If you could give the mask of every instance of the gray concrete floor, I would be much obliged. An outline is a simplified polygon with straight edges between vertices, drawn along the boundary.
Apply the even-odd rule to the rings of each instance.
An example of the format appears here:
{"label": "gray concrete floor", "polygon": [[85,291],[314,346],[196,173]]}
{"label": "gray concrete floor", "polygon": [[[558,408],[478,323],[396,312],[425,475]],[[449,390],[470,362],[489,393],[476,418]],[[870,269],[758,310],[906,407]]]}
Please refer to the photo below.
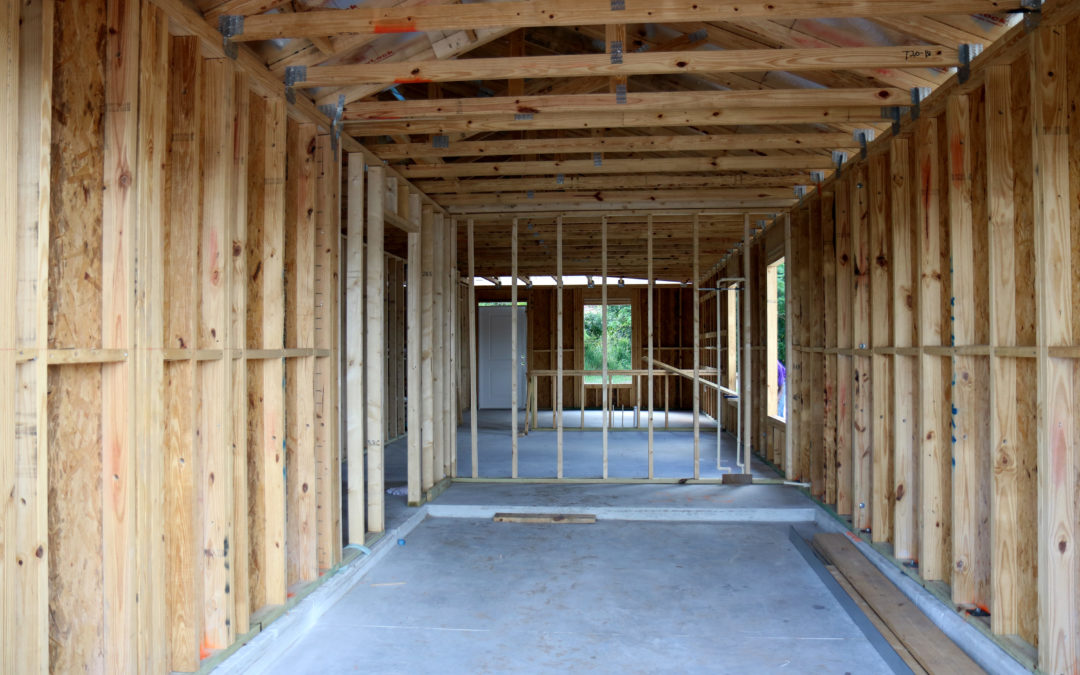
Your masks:
{"label": "gray concrete floor", "polygon": [[[887,665],[788,540],[788,526],[776,524],[600,521],[590,525],[525,525],[466,519],[429,518],[421,524],[282,656],[270,673],[368,673],[884,673]],[[626,502],[649,503],[687,490],[689,500],[703,503],[723,490],[749,490],[716,486],[584,486],[579,503],[618,487],[605,496]],[[476,491],[489,486],[453,486],[442,499],[474,501],[496,497]]]}

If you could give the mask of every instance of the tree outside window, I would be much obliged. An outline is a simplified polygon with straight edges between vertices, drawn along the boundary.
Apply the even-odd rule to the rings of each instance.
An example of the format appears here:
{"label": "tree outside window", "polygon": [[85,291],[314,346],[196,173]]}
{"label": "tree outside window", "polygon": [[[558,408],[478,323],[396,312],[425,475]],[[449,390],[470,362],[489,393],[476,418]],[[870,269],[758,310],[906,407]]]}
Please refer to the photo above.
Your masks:
{"label": "tree outside window", "polygon": [[[633,366],[632,343],[632,307],[627,304],[609,304],[607,308],[607,354],[609,371],[630,370]],[[602,370],[603,344],[602,305],[584,305],[584,370]],[[609,382],[613,384],[624,384],[632,382],[630,375],[612,375]],[[600,384],[602,379],[599,374],[585,377],[585,384]]]}

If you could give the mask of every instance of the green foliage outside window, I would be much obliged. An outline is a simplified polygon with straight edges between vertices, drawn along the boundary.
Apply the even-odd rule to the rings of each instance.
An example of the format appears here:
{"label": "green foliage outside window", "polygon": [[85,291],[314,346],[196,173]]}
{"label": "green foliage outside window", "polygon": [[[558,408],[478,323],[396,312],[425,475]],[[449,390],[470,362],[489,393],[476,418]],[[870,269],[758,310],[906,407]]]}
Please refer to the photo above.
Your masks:
{"label": "green foliage outside window", "polygon": [[[630,305],[607,305],[608,371],[633,369],[632,344],[632,309]],[[584,310],[584,369],[589,370],[601,370],[603,352],[602,338],[603,330],[602,305],[585,305]],[[632,379],[629,375],[611,376],[611,384],[630,383]],[[598,376],[587,376],[585,380],[587,384],[600,384],[602,377]]]}

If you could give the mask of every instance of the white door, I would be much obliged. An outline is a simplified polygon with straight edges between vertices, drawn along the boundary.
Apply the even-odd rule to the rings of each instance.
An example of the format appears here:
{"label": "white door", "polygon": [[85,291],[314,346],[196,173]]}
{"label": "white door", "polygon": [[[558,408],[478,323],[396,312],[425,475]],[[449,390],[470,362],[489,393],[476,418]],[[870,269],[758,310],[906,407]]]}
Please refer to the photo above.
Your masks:
{"label": "white door", "polygon": [[512,358],[511,321],[512,323],[511,306],[480,306],[478,321],[479,353],[478,364],[479,376],[479,408],[511,409],[511,369],[516,360],[518,371],[518,406],[521,410],[525,407],[527,342],[527,315],[525,307],[518,307],[518,359]]}

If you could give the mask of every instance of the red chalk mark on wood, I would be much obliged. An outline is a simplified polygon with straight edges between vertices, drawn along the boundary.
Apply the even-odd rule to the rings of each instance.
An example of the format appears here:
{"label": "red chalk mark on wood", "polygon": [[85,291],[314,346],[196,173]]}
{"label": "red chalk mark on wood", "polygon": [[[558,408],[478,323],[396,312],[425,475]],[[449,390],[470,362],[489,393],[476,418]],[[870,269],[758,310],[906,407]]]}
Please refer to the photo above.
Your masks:
{"label": "red chalk mark on wood", "polygon": [[396,78],[394,81],[395,84],[406,84],[425,83],[429,83],[433,81],[429,78],[417,77],[414,78]]}
{"label": "red chalk mark on wood", "polygon": [[403,21],[377,21],[373,22],[373,32],[377,34],[398,33],[406,33],[417,32],[415,22],[411,20]]}

